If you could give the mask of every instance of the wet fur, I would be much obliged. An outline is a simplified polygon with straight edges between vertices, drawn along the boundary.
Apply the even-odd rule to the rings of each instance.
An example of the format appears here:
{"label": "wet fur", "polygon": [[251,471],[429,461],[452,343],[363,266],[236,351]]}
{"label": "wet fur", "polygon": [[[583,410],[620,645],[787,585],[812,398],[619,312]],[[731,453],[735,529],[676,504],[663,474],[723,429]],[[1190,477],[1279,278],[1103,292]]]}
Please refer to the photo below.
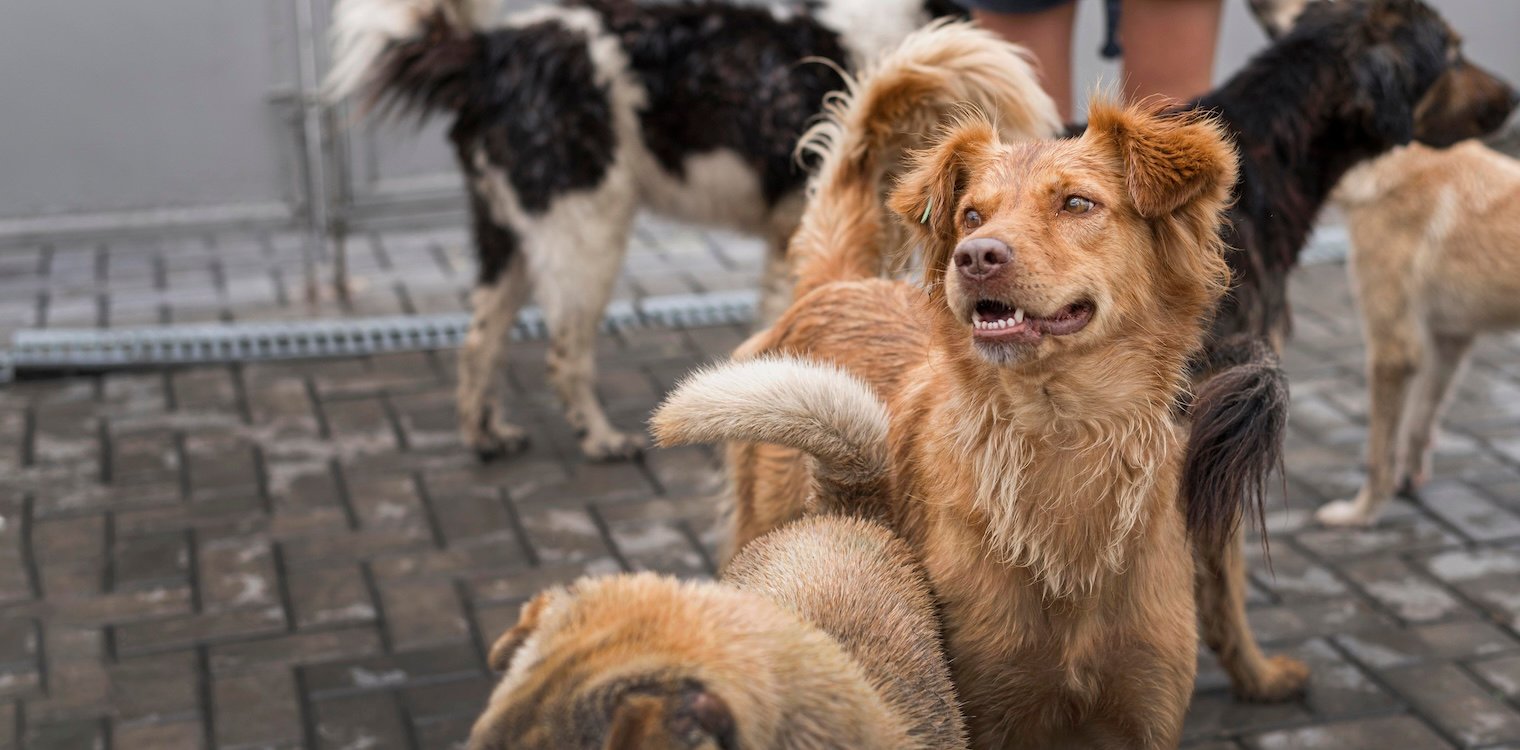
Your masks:
{"label": "wet fur", "polygon": [[[977,747],[1174,747],[1191,694],[1197,638],[1192,591],[1193,555],[1178,502],[1184,446],[1171,407],[1185,386],[1187,356],[1200,345],[1206,313],[1224,291],[1227,274],[1216,230],[1235,162],[1228,145],[1205,119],[1169,119],[1101,106],[1082,140],[1007,147],[988,124],[965,120],[915,160],[889,204],[924,248],[926,287],[860,278],[868,263],[825,263],[811,254],[855,254],[872,235],[839,238],[837,245],[795,246],[807,294],[740,352],[792,355],[830,361],[872,386],[891,414],[888,516],[924,561],[943,606],[949,651]],[[961,236],[955,219],[967,200],[991,201],[1004,191],[1017,195],[1057,173],[1103,188],[1116,217],[1086,256],[1032,234],[1024,243],[1030,278],[1057,286],[1073,275],[1092,279],[1109,311],[1089,337],[1049,342],[1035,360],[997,365],[970,350],[965,325],[950,314],[957,292],[943,283],[952,249]],[[764,467],[735,466],[735,476],[758,478],[739,499],[739,523],[803,512],[791,474],[767,477]],[[805,218],[827,223],[825,187]],[[1125,276],[1127,284],[1104,285],[1110,273]],[[857,329],[870,335],[844,342]],[[760,530],[739,528],[741,538]]]}
{"label": "wet fur", "polygon": [[1189,531],[1202,549],[1224,550],[1236,533],[1244,513],[1254,513],[1258,527],[1265,529],[1264,502],[1267,481],[1272,472],[1280,469],[1289,402],[1288,384],[1275,352],[1262,340],[1248,336],[1235,336],[1209,349],[1208,376],[1195,390],[1188,406],[1190,428],[1183,474],[1183,492]]}
{"label": "wet fur", "polygon": [[[1290,17],[1299,13],[1290,30],[1222,86],[1190,105],[1193,110],[1217,113],[1241,150],[1241,171],[1226,231],[1226,243],[1240,251],[1229,255],[1235,287],[1220,307],[1213,324],[1213,338],[1219,342],[1241,332],[1268,339],[1278,348],[1291,329],[1285,282],[1334,186],[1350,168],[1411,140],[1442,146],[1483,134],[1501,125],[1515,105],[1510,87],[1458,55],[1448,57],[1458,38],[1435,11],[1419,0],[1337,0],[1283,8]],[[1268,0],[1258,0],[1259,11],[1276,7]]]}
{"label": "wet fur", "polygon": [[[905,245],[906,232],[884,206],[884,187],[901,177],[912,150],[927,146],[943,123],[976,110],[997,115],[1000,136],[1011,141],[1056,134],[1060,126],[1052,100],[1039,87],[1024,52],[966,24],[951,24],[922,29],[865,71],[846,93],[830,100],[826,118],[809,131],[798,149],[818,159],[817,173],[809,185],[810,199],[789,252],[794,253],[795,309],[806,309],[816,287],[843,278],[870,279],[892,264],[895,249]],[[815,484],[807,462],[793,448],[743,439],[757,436],[728,433],[727,459],[733,493],[738,499],[771,494],[785,502],[737,502],[737,518],[725,558],[762,533],[801,516]],[[917,351],[929,347],[928,331],[906,319],[888,321],[791,317],[739,347],[736,358],[751,357],[770,341],[811,340],[810,332],[837,336],[837,346],[862,354],[876,349],[857,345],[864,340],[899,341]],[[869,384],[885,399],[908,373],[891,364],[873,372]],[[862,280],[867,294],[881,293],[904,304],[917,293],[905,286]],[[671,425],[666,438],[715,439],[695,423],[682,427],[656,416],[656,430]],[[874,492],[870,487],[836,488],[866,501]],[[730,430],[747,429],[739,422],[723,425]],[[775,354],[796,353],[781,344]]]}
{"label": "wet fur", "polygon": [[1206,639],[1219,656],[1238,694],[1251,699],[1290,695],[1303,678],[1303,665],[1262,656],[1246,624],[1241,531],[1223,539],[1211,530],[1234,528],[1245,512],[1263,515],[1264,479],[1278,465],[1288,402],[1282,371],[1270,358],[1258,355],[1253,364],[1241,366],[1233,352],[1261,352],[1261,346],[1241,340],[1250,337],[1279,351],[1291,329],[1285,283],[1332,188],[1347,170],[1411,139],[1442,145],[1497,127],[1515,105],[1510,87],[1452,52],[1456,37],[1436,12],[1417,0],[1343,0],[1305,3],[1300,0],[1253,0],[1253,8],[1279,40],[1220,88],[1190,105],[1191,110],[1217,114],[1240,149],[1241,168],[1225,230],[1234,287],[1217,308],[1206,352],[1192,363],[1197,399],[1190,413],[1189,466],[1185,500],[1200,549],[1199,599]]}
{"label": "wet fur", "polygon": [[871,59],[936,14],[950,11],[943,3],[918,0],[830,0],[780,9],[705,0],[652,4],[615,0],[569,0],[495,20],[497,0],[343,0],[336,9],[330,97],[360,96],[362,105],[399,113],[453,116],[450,137],[466,180],[479,266],[471,329],[460,352],[459,421],[463,442],[485,459],[516,452],[528,442],[525,430],[504,420],[499,400],[505,339],[528,295],[536,296],[550,329],[549,376],[585,454],[594,459],[627,458],[641,451],[642,437],[614,429],[595,393],[593,347],[638,207],[763,236],[771,246],[762,287],[762,318],[773,317],[788,299],[783,252],[799,216],[805,172],[793,157],[793,144],[820,110],[826,94],[845,85],[838,73]]}
{"label": "wet fur", "polygon": [[519,623],[500,638],[491,653],[492,667],[505,673],[471,735],[470,750],[505,748],[553,750],[660,748],[770,748],[796,750],[831,747],[877,750],[948,750],[965,747],[964,726],[940,641],[939,624],[927,580],[905,545],[877,523],[837,517],[814,517],[761,538],[732,561],[721,583],[685,582],[648,573],[586,580],[541,594],[524,607]]}
{"label": "wet fur", "polygon": [[[1252,10],[1276,42],[1220,88],[1191,105],[1192,110],[1218,113],[1241,149],[1241,170],[1226,228],[1234,287],[1216,312],[1207,353],[1193,364],[1197,399],[1191,412],[1190,459],[1185,491],[1194,530],[1216,551],[1229,548],[1211,529],[1234,528],[1243,513],[1263,516],[1265,478],[1279,465],[1288,402],[1285,377],[1276,363],[1247,339],[1253,337],[1279,350],[1291,329],[1285,282],[1330,191],[1347,169],[1414,138],[1441,143],[1496,127],[1514,106],[1507,86],[1459,57],[1447,58],[1453,35],[1436,13],[1418,0],[1252,0]],[[1259,352],[1253,366],[1220,371],[1233,350]]]}
{"label": "wet fur", "polygon": [[[832,364],[870,386],[890,414],[887,516],[923,559],[943,607],[950,655],[977,747],[1175,747],[1191,694],[1197,634],[1191,591],[1193,553],[1178,500],[1184,445],[1172,411],[1187,382],[1186,360],[1201,344],[1206,319],[1229,278],[1217,227],[1235,171],[1232,150],[1209,120],[1095,106],[1094,124],[1080,141],[1008,145],[980,117],[963,116],[912,161],[888,205],[924,251],[925,287],[876,278],[892,248],[876,202],[874,175],[904,169],[880,129],[851,107],[866,97],[841,103],[837,136],[823,145],[822,174],[792,249],[797,261],[799,297],[774,326],[741,346],[737,358],[782,355]],[[1033,359],[997,365],[970,350],[966,325],[954,315],[960,292],[945,281],[961,208],[970,200],[983,201],[989,214],[1006,200],[1008,215],[987,225],[1020,237],[1027,278],[1056,287],[1087,278],[1109,312],[1080,336],[1047,342]],[[738,507],[735,534],[741,545],[773,524],[805,513],[813,488],[795,447],[737,444],[728,452]],[[1059,224],[1038,209],[1043,181],[1058,173],[1100,191],[1115,216],[1099,230]],[[678,431],[695,413],[680,408],[656,415],[662,435]],[[969,39],[961,49],[990,44]]]}

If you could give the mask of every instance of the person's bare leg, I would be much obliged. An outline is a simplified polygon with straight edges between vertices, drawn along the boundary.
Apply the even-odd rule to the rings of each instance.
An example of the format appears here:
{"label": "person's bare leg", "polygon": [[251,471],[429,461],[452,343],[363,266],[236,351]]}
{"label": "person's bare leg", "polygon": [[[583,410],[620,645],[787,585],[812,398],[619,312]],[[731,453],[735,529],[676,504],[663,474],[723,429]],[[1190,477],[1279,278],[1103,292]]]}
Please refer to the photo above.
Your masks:
{"label": "person's bare leg", "polygon": [[1067,2],[1049,9],[1027,13],[1000,13],[977,10],[972,14],[980,25],[1010,41],[1026,48],[1034,55],[1044,89],[1054,100],[1063,121],[1070,121],[1072,116],[1072,45],[1075,15],[1075,2]]}
{"label": "person's bare leg", "polygon": [[1126,96],[1133,102],[1157,95],[1179,102],[1187,101],[1209,91],[1222,13],[1222,0],[1123,0],[1119,29],[1122,48]]}

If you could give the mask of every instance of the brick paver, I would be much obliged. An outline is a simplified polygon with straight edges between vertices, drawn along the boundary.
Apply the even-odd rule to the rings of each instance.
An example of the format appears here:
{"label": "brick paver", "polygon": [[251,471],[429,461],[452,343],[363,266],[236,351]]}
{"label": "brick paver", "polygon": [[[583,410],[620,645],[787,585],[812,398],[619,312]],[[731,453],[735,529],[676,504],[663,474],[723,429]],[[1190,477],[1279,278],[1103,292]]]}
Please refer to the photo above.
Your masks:
{"label": "brick paver", "polygon": [[[473,255],[464,229],[427,229],[355,234],[347,240],[351,298],[338,300],[325,285],[316,304],[307,300],[301,250],[306,237],[296,231],[228,231],[159,238],[135,238],[117,241],[76,241],[0,248],[0,342],[8,342],[14,331],[25,328],[137,327],[171,323],[290,320],[314,316],[380,316],[464,312],[474,271]],[[634,298],[750,288],[759,273],[760,241],[728,233],[701,231],[649,217],[637,222],[617,292],[621,298]]]}
{"label": "brick paver", "polygon": [[[720,535],[715,452],[696,448],[654,452],[639,464],[585,464],[544,383],[541,343],[515,347],[508,375],[512,416],[532,427],[532,449],[508,461],[482,466],[456,444],[452,420],[453,362],[448,351],[340,361],[260,364],[22,382],[0,390],[0,748],[242,748],[451,747],[460,741],[491,687],[484,651],[536,589],[587,574],[646,569],[708,577]],[[1295,653],[1315,666],[1314,683],[1306,700],[1272,707],[1237,704],[1212,658],[1204,656],[1186,741],[1198,749],[1507,747],[1520,737],[1520,338],[1484,342],[1445,424],[1433,484],[1419,497],[1399,501],[1373,530],[1333,531],[1313,526],[1311,509],[1356,490],[1365,419],[1362,349],[1340,265],[1306,268],[1295,281],[1299,336],[1288,353],[1294,400],[1284,497],[1273,499],[1271,561],[1253,544],[1252,619],[1271,650]],[[291,294],[293,247],[274,235],[0,252],[0,326],[271,318],[309,314]],[[357,296],[345,315],[457,309],[470,271],[457,233],[420,231],[363,237],[355,245]],[[682,372],[726,353],[746,332],[727,328],[617,331],[602,342],[602,391],[617,422],[633,427]],[[738,287],[758,265],[758,248],[712,235],[645,225],[621,290],[625,295],[701,291],[716,278]]]}

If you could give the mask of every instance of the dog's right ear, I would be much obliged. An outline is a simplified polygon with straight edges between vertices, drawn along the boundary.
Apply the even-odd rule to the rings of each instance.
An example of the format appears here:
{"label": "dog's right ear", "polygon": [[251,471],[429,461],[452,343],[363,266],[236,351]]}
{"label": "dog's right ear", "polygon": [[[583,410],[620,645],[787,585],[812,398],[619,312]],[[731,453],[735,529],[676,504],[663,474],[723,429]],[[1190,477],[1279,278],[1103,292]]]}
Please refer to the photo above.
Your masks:
{"label": "dog's right ear", "polygon": [[488,665],[494,672],[505,673],[510,666],[513,658],[531,635],[538,629],[545,611],[557,597],[568,595],[563,589],[550,589],[540,593],[522,607],[517,624],[500,636],[490,649],[487,660]]}
{"label": "dog's right ear", "polygon": [[956,210],[973,174],[992,160],[999,145],[997,130],[985,119],[969,119],[950,127],[936,145],[913,155],[909,171],[899,182],[889,199],[888,206],[908,228],[913,239],[922,246],[925,283],[931,288],[936,288],[956,244]]}
{"label": "dog's right ear", "polygon": [[1126,184],[1132,203],[1143,218],[1153,220],[1168,216],[1204,198],[1213,198],[1211,213],[1223,206],[1236,179],[1237,159],[1233,146],[1218,123],[1206,117],[1189,114],[1169,114],[1133,106],[1121,107],[1095,101],[1091,106],[1087,136],[1107,140],[1121,159]]}

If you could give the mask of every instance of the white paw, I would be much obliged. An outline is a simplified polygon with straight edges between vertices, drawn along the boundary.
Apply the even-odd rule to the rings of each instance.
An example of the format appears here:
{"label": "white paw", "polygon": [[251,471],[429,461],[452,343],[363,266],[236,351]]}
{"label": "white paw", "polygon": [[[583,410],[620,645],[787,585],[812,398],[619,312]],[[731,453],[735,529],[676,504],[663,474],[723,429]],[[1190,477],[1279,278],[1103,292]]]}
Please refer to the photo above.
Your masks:
{"label": "white paw", "polygon": [[1316,520],[1323,525],[1339,527],[1351,527],[1368,525],[1372,520],[1355,500],[1341,500],[1328,503],[1320,507],[1315,514]]}
{"label": "white paw", "polygon": [[647,443],[644,435],[612,431],[604,433],[589,435],[580,442],[582,451],[591,461],[612,461],[633,459],[641,455]]}

